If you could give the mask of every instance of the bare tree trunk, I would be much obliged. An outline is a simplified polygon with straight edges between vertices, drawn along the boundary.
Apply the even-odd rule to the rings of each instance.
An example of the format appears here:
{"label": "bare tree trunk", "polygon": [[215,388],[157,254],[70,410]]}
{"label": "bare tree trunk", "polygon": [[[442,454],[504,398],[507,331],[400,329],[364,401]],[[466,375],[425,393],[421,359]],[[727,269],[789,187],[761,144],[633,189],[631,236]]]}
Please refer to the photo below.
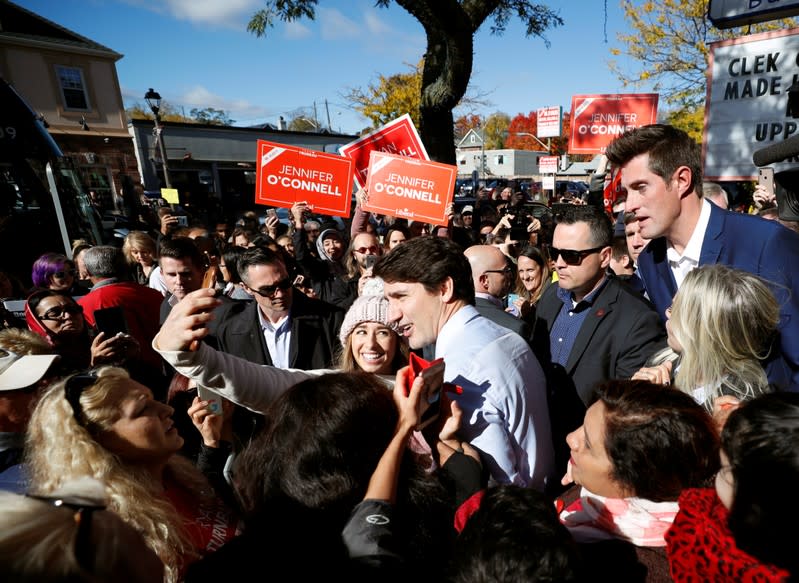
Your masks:
{"label": "bare tree trunk", "polygon": [[[396,0],[404,8],[422,24],[427,36],[427,50],[425,55],[422,82],[420,109],[420,135],[431,158],[442,163],[455,164],[454,125],[452,111],[458,104],[465,93],[471,76],[473,61],[473,35],[480,24],[496,5],[496,0],[472,1],[472,8],[480,4],[480,11],[471,11],[471,16],[465,12],[463,6],[456,0]],[[472,19],[476,15],[481,21],[475,24]]]}

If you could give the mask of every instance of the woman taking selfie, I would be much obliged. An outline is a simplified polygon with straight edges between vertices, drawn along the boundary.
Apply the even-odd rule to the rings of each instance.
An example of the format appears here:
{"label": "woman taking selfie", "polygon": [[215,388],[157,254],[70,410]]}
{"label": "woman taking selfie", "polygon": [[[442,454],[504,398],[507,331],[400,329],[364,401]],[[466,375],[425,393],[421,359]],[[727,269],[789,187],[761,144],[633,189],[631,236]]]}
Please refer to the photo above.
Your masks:
{"label": "woman taking selfie", "polygon": [[[186,296],[172,311],[153,342],[153,347],[180,373],[227,399],[256,412],[262,411],[283,391],[297,382],[332,371],[328,369],[309,370],[285,369],[256,364],[229,354],[217,351],[200,341],[197,351],[188,351],[192,340],[198,340],[207,335],[208,330],[197,325],[209,321],[208,309],[218,304],[207,290],[199,290]],[[379,375],[387,384],[392,385],[397,370],[408,363],[409,350],[404,340],[396,331],[388,319],[388,301],[381,295],[359,296],[346,314],[341,326],[339,336],[342,345],[337,370],[344,372],[362,371]]]}

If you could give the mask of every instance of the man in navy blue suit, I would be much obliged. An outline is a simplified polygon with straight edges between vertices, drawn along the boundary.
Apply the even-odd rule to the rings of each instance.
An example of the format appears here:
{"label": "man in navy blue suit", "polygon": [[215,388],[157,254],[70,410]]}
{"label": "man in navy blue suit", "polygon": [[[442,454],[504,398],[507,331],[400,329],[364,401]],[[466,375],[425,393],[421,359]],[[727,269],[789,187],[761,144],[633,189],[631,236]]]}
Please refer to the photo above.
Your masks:
{"label": "man in navy blue suit", "polygon": [[663,319],[675,293],[689,271],[699,265],[720,263],[758,275],[769,282],[781,306],[780,334],[764,364],[769,380],[780,389],[799,391],[799,235],[773,221],[768,221],[754,216],[726,211],[703,199],[701,159],[698,145],[683,131],[667,125],[656,124],[641,127],[624,134],[609,145],[606,153],[610,163],[621,169],[623,187],[627,192],[626,210],[637,216],[641,237],[652,239],[638,259],[638,271],[650,299]]}

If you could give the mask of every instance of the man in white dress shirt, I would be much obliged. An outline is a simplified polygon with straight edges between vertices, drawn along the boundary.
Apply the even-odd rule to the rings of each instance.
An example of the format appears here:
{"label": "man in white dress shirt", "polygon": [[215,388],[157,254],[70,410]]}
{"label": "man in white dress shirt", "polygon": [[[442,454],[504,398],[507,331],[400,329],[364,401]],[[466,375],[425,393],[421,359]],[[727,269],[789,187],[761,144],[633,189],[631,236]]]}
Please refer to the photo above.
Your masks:
{"label": "man in white dress shirt", "polygon": [[389,301],[389,319],[397,323],[400,334],[407,337],[412,349],[420,349],[435,342],[435,356],[445,358],[445,381],[462,386],[463,394],[453,396],[463,410],[462,436],[479,450],[493,480],[498,483],[510,483],[542,490],[555,475],[554,460],[544,374],[535,356],[521,337],[481,316],[474,307],[475,298],[470,265],[460,246],[444,237],[419,236],[399,245],[377,262],[373,273],[384,280],[385,294]]}

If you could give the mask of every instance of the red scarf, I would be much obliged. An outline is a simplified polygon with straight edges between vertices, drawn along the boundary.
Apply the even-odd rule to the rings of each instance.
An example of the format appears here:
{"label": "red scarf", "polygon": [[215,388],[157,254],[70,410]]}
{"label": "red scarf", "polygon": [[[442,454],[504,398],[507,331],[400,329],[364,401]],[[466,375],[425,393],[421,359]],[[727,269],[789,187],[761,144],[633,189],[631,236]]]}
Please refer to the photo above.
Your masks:
{"label": "red scarf", "polygon": [[671,574],[675,582],[692,581],[712,581],[716,583],[761,583],[786,581],[790,575],[787,571],[760,561],[738,548],[727,525],[728,512],[718,498],[715,489],[685,489],[679,497],[680,510],[666,536],[667,550]]}
{"label": "red scarf", "polygon": [[54,346],[54,341],[49,330],[45,327],[30,307],[30,303],[26,302],[24,310],[26,322],[30,330],[46,340],[50,346]]}

